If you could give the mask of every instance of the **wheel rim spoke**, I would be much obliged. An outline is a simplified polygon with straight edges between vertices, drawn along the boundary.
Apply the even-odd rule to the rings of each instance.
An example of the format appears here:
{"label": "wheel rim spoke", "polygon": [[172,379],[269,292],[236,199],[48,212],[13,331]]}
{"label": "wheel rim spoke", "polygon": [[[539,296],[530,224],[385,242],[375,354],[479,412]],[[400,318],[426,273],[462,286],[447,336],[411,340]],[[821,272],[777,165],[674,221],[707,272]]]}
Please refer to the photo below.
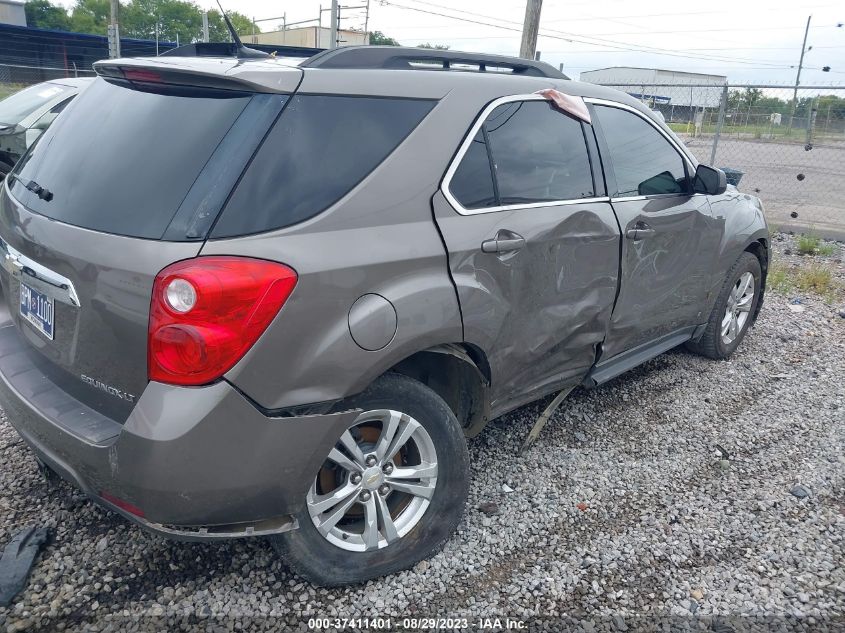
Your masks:
{"label": "wheel rim spoke", "polygon": [[380,517],[383,528],[383,534],[387,542],[390,543],[400,538],[394,522],[390,514],[385,498],[379,495],[373,497],[376,498]]}
{"label": "wheel rim spoke", "polygon": [[335,447],[330,452],[328,458],[340,466],[351,472],[359,472],[363,469]]}
{"label": "wheel rim spoke", "polygon": [[312,517],[316,516],[323,513],[352,496],[354,501],[354,495],[359,491],[359,486],[347,482],[345,485],[329,493],[322,495],[316,495],[308,500],[309,511]]}
{"label": "wheel rim spoke", "polygon": [[364,506],[364,531],[362,537],[366,550],[377,548],[379,540],[377,503],[375,496],[371,496]]}
{"label": "wheel rim spoke", "polygon": [[426,499],[430,500],[433,495],[434,489],[434,485],[427,483],[408,483],[407,481],[395,480],[391,477],[387,477],[386,481],[391,487],[392,489]]}
{"label": "wheel rim spoke", "polygon": [[386,450],[393,440],[401,421],[403,417],[398,413],[390,410],[382,421],[382,428],[380,436],[376,446],[376,456],[379,460],[383,460]]}
{"label": "wheel rim spoke", "polygon": [[352,436],[351,432],[348,430],[341,435],[340,441],[349,452],[357,463],[362,467],[364,467],[365,461],[365,456]]}
{"label": "wheel rim spoke", "polygon": [[342,502],[327,516],[322,518],[316,517],[319,522],[317,526],[319,532],[325,536],[330,532],[332,528],[336,525],[349,509],[357,501],[357,492],[350,494],[346,500]]}
{"label": "wheel rim spoke", "polygon": [[725,315],[722,321],[722,335],[727,337],[733,318],[733,313],[729,310]]}
{"label": "wheel rim spoke", "polygon": [[399,468],[395,468],[390,475],[389,479],[423,479],[437,476],[438,468],[436,463],[423,463],[413,466],[406,466]]}
{"label": "wheel rim spoke", "polygon": [[744,296],[749,287],[753,277],[750,273],[745,273],[740,280],[739,287],[737,295],[736,295],[738,299]]}
{"label": "wheel rim spoke", "polygon": [[383,457],[384,460],[391,460],[397,452],[410,440],[412,436],[420,426],[415,420],[408,418],[404,418],[399,432],[397,433]]}

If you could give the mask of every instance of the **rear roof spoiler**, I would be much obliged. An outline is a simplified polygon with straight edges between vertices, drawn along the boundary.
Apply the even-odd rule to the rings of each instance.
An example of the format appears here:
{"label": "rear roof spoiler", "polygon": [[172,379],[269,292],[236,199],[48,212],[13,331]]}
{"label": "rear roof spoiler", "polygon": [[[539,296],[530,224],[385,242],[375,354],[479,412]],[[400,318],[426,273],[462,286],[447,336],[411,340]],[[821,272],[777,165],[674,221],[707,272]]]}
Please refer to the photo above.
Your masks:
{"label": "rear roof spoiler", "polygon": [[554,79],[570,79],[566,75],[545,62],[489,54],[418,48],[362,45],[364,46],[349,46],[326,50],[315,55],[300,65],[304,68],[359,69],[393,69],[414,70],[496,72],[508,71],[515,75],[553,78]]}
{"label": "rear roof spoiler", "polygon": [[[288,94],[295,91],[301,77],[301,71],[294,66],[286,66],[272,62],[270,67],[240,65],[234,60],[205,60],[193,63],[178,64],[173,60],[168,62],[152,59],[122,59],[97,61],[93,66],[98,75],[107,79],[127,82],[148,89],[160,86],[175,88],[196,88],[226,91],[239,91]],[[290,71],[293,75],[284,81],[279,73],[285,71]]]}

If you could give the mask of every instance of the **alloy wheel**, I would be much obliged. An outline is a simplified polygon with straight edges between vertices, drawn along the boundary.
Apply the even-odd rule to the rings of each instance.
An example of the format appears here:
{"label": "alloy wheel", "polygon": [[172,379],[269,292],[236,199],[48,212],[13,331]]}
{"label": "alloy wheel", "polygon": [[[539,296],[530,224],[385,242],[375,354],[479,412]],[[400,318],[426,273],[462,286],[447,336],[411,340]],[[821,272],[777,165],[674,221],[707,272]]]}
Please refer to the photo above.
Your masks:
{"label": "alloy wheel", "polygon": [[345,550],[362,552],[384,548],[399,540],[416,526],[429,506],[437,484],[437,457],[433,441],[423,426],[409,415],[393,410],[374,410],[360,414],[351,428],[344,432],[326,460],[311,486],[306,500],[309,514],[318,532],[331,543]]}
{"label": "alloy wheel", "polygon": [[728,296],[725,312],[721,324],[721,339],[724,344],[729,345],[735,341],[747,324],[753,302],[755,291],[755,281],[752,272],[745,272],[738,279]]}

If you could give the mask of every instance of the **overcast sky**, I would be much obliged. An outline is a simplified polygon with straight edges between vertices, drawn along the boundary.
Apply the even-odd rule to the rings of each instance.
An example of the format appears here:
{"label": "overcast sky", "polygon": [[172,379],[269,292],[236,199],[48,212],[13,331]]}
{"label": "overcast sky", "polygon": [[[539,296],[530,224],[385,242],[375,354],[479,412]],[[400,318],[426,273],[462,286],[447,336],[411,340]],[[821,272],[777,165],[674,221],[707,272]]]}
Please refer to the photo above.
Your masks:
{"label": "overcast sky", "polygon": [[[814,48],[806,54],[801,83],[845,83],[845,29],[835,26],[845,20],[845,1],[807,0],[804,7],[800,2],[776,0],[713,0],[709,2],[634,2],[622,0],[544,0],[541,17],[541,34],[538,45],[543,61],[564,65],[564,71],[575,79],[581,71],[619,65],[650,67],[727,75],[731,82],[759,82],[788,83],[794,81],[807,16],[813,14],[808,44]],[[379,30],[408,46],[425,42],[448,45],[452,49],[517,55],[525,0],[466,0],[459,2],[444,0],[371,0],[369,30]],[[321,1],[224,0],[224,6],[258,19],[276,17],[286,13],[288,22],[317,18]],[[343,26],[364,27],[364,10],[350,9],[341,12]],[[345,0],[340,6],[363,5],[367,0]],[[275,22],[262,22],[261,30],[274,30]],[[212,8],[215,0],[198,0],[201,6]],[[832,72],[822,73],[821,66],[831,66]],[[328,12],[323,14],[323,25],[328,26]],[[330,6],[330,0],[322,0],[323,7]]]}

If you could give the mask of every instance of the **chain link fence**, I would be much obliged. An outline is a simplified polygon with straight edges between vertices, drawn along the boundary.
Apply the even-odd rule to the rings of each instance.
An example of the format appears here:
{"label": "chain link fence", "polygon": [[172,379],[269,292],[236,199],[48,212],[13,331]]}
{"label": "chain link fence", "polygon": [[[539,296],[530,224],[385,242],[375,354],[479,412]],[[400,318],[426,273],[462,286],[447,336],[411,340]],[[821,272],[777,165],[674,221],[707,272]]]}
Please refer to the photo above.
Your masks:
{"label": "chain link fence", "polygon": [[10,64],[0,63],[0,100],[28,86],[45,81],[73,77],[92,77],[96,74],[93,70],[76,68],[75,64],[70,64],[67,68],[59,67],[40,66],[21,64]]}
{"label": "chain link fence", "polygon": [[815,231],[833,237],[845,238],[845,86],[824,86],[730,85],[725,86],[678,84],[641,85],[603,84],[627,92],[660,114],[701,162],[724,168],[738,183],[739,190],[759,195],[763,199],[770,225],[775,228]]}

